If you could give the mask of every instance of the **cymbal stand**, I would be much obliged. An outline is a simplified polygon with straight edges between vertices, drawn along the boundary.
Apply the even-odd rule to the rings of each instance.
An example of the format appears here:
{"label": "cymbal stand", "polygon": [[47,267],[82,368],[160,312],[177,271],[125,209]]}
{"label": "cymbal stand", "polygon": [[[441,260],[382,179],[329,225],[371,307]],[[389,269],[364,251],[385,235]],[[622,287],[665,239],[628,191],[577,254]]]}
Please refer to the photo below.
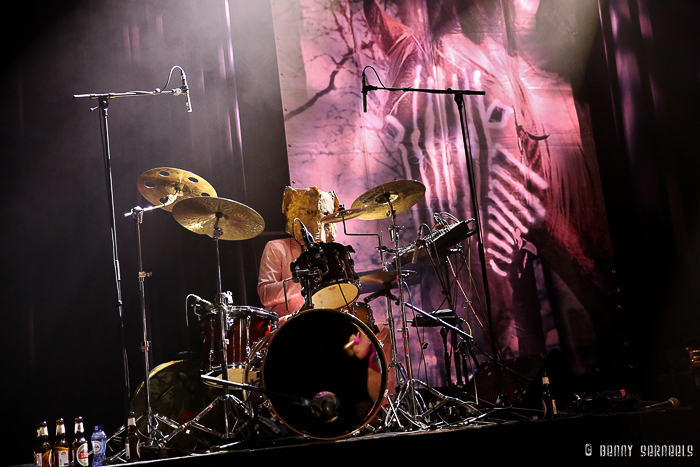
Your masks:
{"label": "cymbal stand", "polygon": [[[228,312],[234,303],[230,292],[222,292],[222,286],[219,241],[223,235],[223,231],[219,226],[219,222],[224,213],[217,212],[212,234],[215,245],[217,276],[216,280],[217,290],[217,297],[211,310],[218,314],[220,321],[222,364],[221,380],[214,378],[215,381],[221,384],[224,394],[218,397],[191,420],[179,426],[165,437],[166,442],[181,432],[192,427],[225,439],[235,438],[250,421],[251,410],[247,404],[229,392],[228,377],[228,347],[229,343],[226,334]],[[213,409],[219,403],[224,403],[224,433],[217,432],[198,423],[200,419]],[[231,411],[230,404],[239,409],[248,417],[247,421],[236,430],[236,424],[230,427],[229,418]],[[202,379],[207,378],[203,374]]]}
{"label": "cymbal stand", "polygon": [[[396,382],[408,381],[408,378],[405,369],[398,360],[398,354],[396,338],[396,332],[390,300],[386,299],[387,315],[387,325],[389,329],[391,348],[392,361],[388,364],[388,369],[394,371],[395,379]],[[377,237],[378,245],[376,248],[378,250],[383,271],[388,271],[388,266],[390,262],[386,261],[386,254],[388,250],[383,242],[383,238],[381,230],[379,234],[361,233],[351,233],[347,231],[344,212],[345,210],[344,205],[340,205],[339,210],[342,219],[343,231],[346,236],[360,236],[364,237],[371,236]],[[363,300],[367,304],[372,300],[381,295],[385,295],[384,289],[367,297]],[[395,416],[398,409],[398,401],[396,403],[387,397],[391,407],[391,411]],[[400,431],[404,429],[396,415],[395,420],[399,426]]]}
{"label": "cymbal stand", "polygon": [[[404,367],[398,360],[398,347],[396,341],[396,328],[391,306],[391,302],[388,298],[386,301],[387,319],[387,325],[389,328],[389,336],[391,344],[391,361],[388,365],[388,370],[394,370],[394,380],[404,388],[405,382],[410,380]],[[386,260],[386,255],[389,250],[384,244],[381,230],[378,234],[348,232],[345,222],[345,206],[341,204],[338,209],[343,225],[343,232],[346,236],[353,237],[377,237],[378,246],[376,247],[379,252],[379,259],[385,272],[389,270],[388,266],[390,262]],[[404,431],[405,427],[401,423],[399,412],[402,412],[400,405],[402,397],[396,397],[394,401],[387,394],[386,398],[389,403],[389,409],[384,424],[387,427],[392,424],[397,424],[399,431]],[[391,285],[386,285],[383,289],[370,295],[363,300],[367,304],[378,297],[384,295],[391,290]],[[391,208],[394,220],[394,225],[396,225],[396,211]]]}
{"label": "cymbal stand", "polygon": [[141,225],[143,222],[143,213],[161,207],[162,206],[153,206],[144,209],[139,206],[134,207],[130,212],[124,214],[125,217],[130,216],[134,219],[136,229],[137,245],[138,278],[139,284],[143,339],[140,349],[143,353],[144,359],[144,374],[145,405],[146,431],[144,437],[146,441],[145,446],[163,446],[163,435],[158,428],[158,424],[157,419],[158,415],[153,410],[151,402],[150,375],[150,350],[151,344],[148,334],[147,312],[145,294],[145,279],[152,276],[152,273],[143,271],[143,261],[141,235]]}
{"label": "cymbal stand", "polygon": [[[420,386],[436,398],[439,402],[431,407],[420,407],[423,411],[415,416],[415,421],[411,420],[415,425],[421,428],[425,427],[424,422],[428,420],[431,414],[435,413],[441,408],[449,404],[459,408],[467,409],[468,413],[474,415],[469,417],[460,419],[459,423],[469,424],[477,421],[485,416],[475,407],[474,403],[443,394],[424,382],[418,379],[411,379],[414,390],[416,385]],[[461,329],[449,323],[429,312],[423,310],[409,303],[405,303],[405,306],[410,308],[421,315],[433,321],[444,329],[455,332],[463,339],[470,342],[473,338],[472,336]],[[372,295],[371,300],[381,295],[386,297],[387,302],[393,301],[399,304],[399,298],[390,292],[391,284],[388,284],[384,289]],[[390,413],[385,424],[388,426],[390,422]],[[398,414],[393,414],[395,418]]]}
{"label": "cymbal stand", "polygon": [[[400,231],[404,229],[396,224],[396,212],[393,207],[390,193],[385,193],[384,198],[389,207],[392,224],[389,229],[394,248],[392,252],[395,253],[394,263],[397,275],[398,297],[398,301],[401,320],[401,328],[402,338],[405,356],[405,379],[397,379],[400,390],[396,397],[395,401],[399,411],[405,416],[410,423],[419,428],[425,427],[418,419],[418,410],[410,352],[410,339],[407,319],[406,314],[406,306],[404,296],[404,284],[402,279],[401,262],[398,252],[399,248]],[[392,338],[395,342],[395,329],[391,329],[393,321],[393,316],[389,314],[388,319]],[[392,349],[395,353],[397,345],[394,341]],[[406,410],[401,407],[401,402],[405,402]],[[391,313],[390,305],[388,305],[388,312]],[[397,418],[395,412],[393,418]],[[397,375],[401,372],[397,371]]]}

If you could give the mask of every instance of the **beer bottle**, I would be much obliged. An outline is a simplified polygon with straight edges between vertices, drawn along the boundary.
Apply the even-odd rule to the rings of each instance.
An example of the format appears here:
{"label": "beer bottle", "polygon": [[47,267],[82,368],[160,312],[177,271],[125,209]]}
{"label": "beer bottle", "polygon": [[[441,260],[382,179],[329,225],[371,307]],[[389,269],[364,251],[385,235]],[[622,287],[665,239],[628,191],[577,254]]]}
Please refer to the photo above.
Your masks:
{"label": "beer bottle", "polygon": [[140,459],[140,453],[139,436],[137,432],[134,413],[130,412],[127,424],[125,439],[125,456],[127,461],[135,461]]}
{"label": "beer bottle", "polygon": [[48,441],[48,429],[47,424],[45,421],[38,424],[37,431],[37,439],[34,450],[34,467],[51,467],[52,446]]}
{"label": "beer bottle", "polygon": [[75,426],[74,430],[75,434],[72,446],[72,464],[74,467],[89,466],[89,450],[87,441],[85,437],[83,421],[82,417],[77,417],[75,420]]}
{"label": "beer bottle", "polygon": [[52,457],[53,463],[53,467],[69,467],[69,445],[66,439],[66,435],[64,421],[62,418],[56,421],[56,440],[53,447]]}
{"label": "beer bottle", "polygon": [[557,414],[556,402],[551,393],[550,384],[549,379],[545,371],[542,374],[542,400],[543,418],[548,419],[554,418]]}

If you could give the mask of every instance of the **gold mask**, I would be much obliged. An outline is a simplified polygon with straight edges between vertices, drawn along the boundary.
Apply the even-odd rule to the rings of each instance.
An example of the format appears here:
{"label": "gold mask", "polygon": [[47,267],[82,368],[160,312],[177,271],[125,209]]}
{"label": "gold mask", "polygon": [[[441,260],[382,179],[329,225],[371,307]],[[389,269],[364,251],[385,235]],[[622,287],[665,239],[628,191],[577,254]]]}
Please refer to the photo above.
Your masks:
{"label": "gold mask", "polygon": [[325,216],[337,211],[339,203],[334,191],[324,192],[314,186],[303,189],[298,189],[287,186],[284,192],[282,211],[286,216],[287,220],[285,230],[303,243],[300,224],[293,221],[296,217],[305,225],[315,241],[326,242],[331,242],[335,240],[336,232],[336,227],[334,223],[321,224],[320,220]]}

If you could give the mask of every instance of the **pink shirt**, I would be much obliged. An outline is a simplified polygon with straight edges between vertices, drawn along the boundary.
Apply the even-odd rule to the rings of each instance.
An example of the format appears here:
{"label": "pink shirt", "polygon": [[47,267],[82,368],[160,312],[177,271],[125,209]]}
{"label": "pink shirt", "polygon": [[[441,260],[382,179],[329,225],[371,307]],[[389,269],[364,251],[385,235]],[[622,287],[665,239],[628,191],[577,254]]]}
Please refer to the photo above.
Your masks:
{"label": "pink shirt", "polygon": [[[271,240],[265,247],[261,259],[258,280],[257,291],[263,306],[266,310],[276,312],[280,318],[287,315],[283,285],[283,280],[291,277],[290,264],[302,253],[302,248],[292,236],[284,239]],[[289,280],[286,284],[287,298],[289,302],[289,313],[302,309],[305,300],[301,294],[301,284]]]}

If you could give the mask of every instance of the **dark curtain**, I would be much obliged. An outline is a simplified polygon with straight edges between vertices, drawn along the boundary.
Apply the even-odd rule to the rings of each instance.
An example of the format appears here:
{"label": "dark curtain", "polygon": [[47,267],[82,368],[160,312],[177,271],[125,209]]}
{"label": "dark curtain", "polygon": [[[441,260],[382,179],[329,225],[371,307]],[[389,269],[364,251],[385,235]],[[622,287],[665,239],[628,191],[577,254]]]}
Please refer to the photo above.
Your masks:
{"label": "dark curtain", "polygon": [[[138,347],[143,339],[134,220],[123,215],[135,207],[149,205],[137,190],[138,175],[155,167],[173,167],[193,172],[212,184],[220,197],[236,200],[256,210],[267,221],[266,231],[256,239],[239,242],[221,242],[222,288],[233,293],[235,305],[259,306],[256,290],[257,267],[264,243],[284,225],[280,210],[283,189],[289,180],[270,8],[265,2],[173,0],[164,1],[33,2],[5,20],[8,39],[1,78],[6,100],[0,111],[2,154],[0,161],[2,237],[0,280],[2,287],[4,325],[0,331],[3,383],[2,413],[13,422],[2,426],[4,443],[14,446],[5,463],[30,463],[37,422],[47,420],[52,437],[56,418],[64,417],[71,439],[73,417],[83,416],[88,436],[98,423],[110,434],[125,422],[126,397],[120,321],[110,235],[110,218],[100,131],[100,115],[96,101],[72,99],[74,94],[163,89],[170,69],[177,64],[186,70],[194,112],[186,113],[184,98],[168,95],[111,99],[108,108],[118,256],[123,300],[123,330],[132,393],[144,378],[144,358]],[[146,212],[141,228],[144,270],[153,274],[145,280],[152,367],[203,350],[197,320],[186,320],[185,297],[191,293],[212,301],[216,291],[216,259],[213,239],[185,230],[167,211]],[[182,85],[177,69],[166,89]]]}

